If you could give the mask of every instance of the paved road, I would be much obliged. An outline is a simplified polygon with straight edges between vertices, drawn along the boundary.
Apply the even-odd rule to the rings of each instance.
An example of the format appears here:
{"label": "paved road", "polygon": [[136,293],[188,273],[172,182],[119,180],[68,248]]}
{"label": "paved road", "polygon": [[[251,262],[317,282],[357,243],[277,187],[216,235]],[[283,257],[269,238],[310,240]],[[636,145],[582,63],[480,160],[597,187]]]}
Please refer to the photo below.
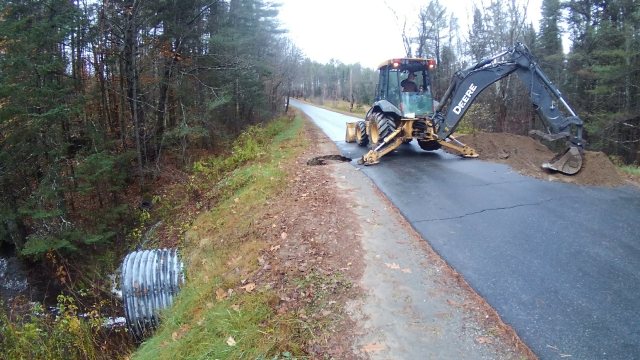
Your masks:
{"label": "paved road", "polygon": [[[440,151],[424,152],[412,143],[385,157],[380,164],[362,169],[400,210],[416,229],[447,262],[463,275],[473,288],[489,302],[541,359],[571,358],[576,359],[640,359],[640,190],[630,187],[607,188],[548,182],[519,175],[506,166],[478,160],[462,159]],[[291,103],[306,112],[337,144],[344,155],[355,159],[364,154],[364,149],[344,142],[344,124],[349,117],[297,102]]]}

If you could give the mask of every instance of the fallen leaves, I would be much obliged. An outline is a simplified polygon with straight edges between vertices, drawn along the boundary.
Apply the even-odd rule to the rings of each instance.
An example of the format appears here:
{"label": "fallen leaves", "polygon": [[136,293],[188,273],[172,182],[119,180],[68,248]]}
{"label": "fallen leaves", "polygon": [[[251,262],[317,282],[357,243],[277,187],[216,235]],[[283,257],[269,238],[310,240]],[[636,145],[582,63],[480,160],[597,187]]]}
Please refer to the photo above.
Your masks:
{"label": "fallen leaves", "polygon": [[242,259],[242,255],[240,256],[239,256],[230,260],[227,264],[228,265],[232,267],[232,266],[236,266]]}
{"label": "fallen leaves", "polygon": [[483,336],[479,336],[475,339],[478,344],[493,344],[493,339],[489,338],[491,337]]}
{"label": "fallen leaves", "polygon": [[220,301],[225,299],[227,296],[227,292],[221,288],[218,288],[216,291],[216,300]]}
{"label": "fallen leaves", "polygon": [[226,342],[228,346],[235,346],[237,344],[234,338],[230,336],[230,337],[227,338]]}
{"label": "fallen leaves", "polygon": [[386,267],[393,270],[399,270],[404,273],[412,273],[411,269],[407,268],[402,269],[400,265],[396,263],[385,263]]}
{"label": "fallen leaves", "polygon": [[190,327],[191,326],[184,324],[186,325],[182,325],[178,330],[173,332],[171,336],[173,341],[177,341],[181,338],[189,331]]}
{"label": "fallen leaves", "polygon": [[243,289],[248,293],[252,292],[256,287],[256,284],[254,283],[250,283],[248,284],[240,287]]}
{"label": "fallen leaves", "polygon": [[447,299],[446,302],[450,305],[456,307],[460,307],[463,305],[458,302],[451,299]]}
{"label": "fallen leaves", "polygon": [[368,353],[375,352],[379,352],[386,349],[386,347],[384,344],[378,343],[369,343],[371,344],[364,345],[361,349],[363,352]]}

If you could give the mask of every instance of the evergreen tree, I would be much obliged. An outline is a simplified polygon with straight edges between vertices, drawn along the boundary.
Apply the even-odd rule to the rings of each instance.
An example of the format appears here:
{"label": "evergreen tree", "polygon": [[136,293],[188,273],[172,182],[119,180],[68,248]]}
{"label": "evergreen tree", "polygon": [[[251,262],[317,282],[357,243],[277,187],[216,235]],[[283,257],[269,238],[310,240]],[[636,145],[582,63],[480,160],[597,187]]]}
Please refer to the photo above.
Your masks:
{"label": "evergreen tree", "polygon": [[474,5],[473,14],[473,20],[469,34],[469,50],[473,62],[478,62],[485,58],[489,55],[488,33],[484,23],[484,17],[480,9]]}
{"label": "evergreen tree", "polygon": [[532,47],[535,51],[535,53],[546,73],[552,81],[558,85],[564,84],[567,78],[563,78],[564,58],[560,28],[561,12],[561,5],[559,0],[543,0],[541,9],[542,13],[542,17],[540,21],[540,31],[538,35],[536,46]]}
{"label": "evergreen tree", "polygon": [[632,0],[616,0],[612,1],[568,1],[563,4],[568,12],[567,20],[571,30],[573,43],[569,58],[569,71],[577,75],[571,79],[572,94],[582,111],[591,145],[597,149],[603,149],[610,153],[618,153],[628,162],[638,161],[638,133],[640,107],[633,99],[640,95],[636,85],[640,79],[639,75],[640,63],[639,59],[640,43],[638,34],[640,3]]}
{"label": "evergreen tree", "polygon": [[538,39],[539,41],[536,47],[536,55],[541,58],[557,55],[562,53],[562,46],[561,33],[559,23],[561,19],[561,11],[560,0],[543,0],[541,8],[542,16],[540,22],[540,26]]}
{"label": "evergreen tree", "polygon": [[[67,71],[69,63],[67,51],[71,32],[77,20],[78,12],[68,1],[58,0],[43,1],[19,1],[0,5],[3,20],[0,24],[2,51],[0,58],[0,122],[0,157],[4,168],[0,175],[0,181],[3,185],[0,191],[3,207],[0,216],[7,236],[18,246],[25,246],[34,251],[51,248],[74,248],[74,227],[68,218],[69,206],[65,194],[70,166],[67,150],[72,140],[72,124],[81,104],[73,95],[74,85]],[[28,235],[24,226],[28,219],[35,231]]]}

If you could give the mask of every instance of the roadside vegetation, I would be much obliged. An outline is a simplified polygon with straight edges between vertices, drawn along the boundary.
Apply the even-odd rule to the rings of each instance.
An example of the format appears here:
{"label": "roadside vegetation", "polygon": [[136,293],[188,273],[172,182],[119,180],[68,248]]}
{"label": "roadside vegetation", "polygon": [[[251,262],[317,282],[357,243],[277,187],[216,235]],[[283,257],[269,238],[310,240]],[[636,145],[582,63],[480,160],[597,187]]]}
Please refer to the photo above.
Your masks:
{"label": "roadside vegetation", "polygon": [[609,156],[613,164],[618,168],[620,173],[624,175],[628,179],[640,186],[640,166],[633,164],[625,164],[625,161],[621,157],[617,156]]}
{"label": "roadside vegetation", "polygon": [[632,175],[636,176],[640,176],[640,167],[627,165],[628,166],[621,166],[621,169],[625,172]]}
{"label": "roadside vegetation", "polygon": [[8,314],[0,311],[0,349],[3,359],[49,359],[54,360],[77,359],[116,359],[123,358],[125,354],[133,349],[133,343],[124,328],[116,328],[108,329],[104,327],[105,318],[99,305],[94,305],[86,312],[80,310],[77,300],[71,296],[60,295],[57,299],[57,304],[53,309],[49,309],[37,303],[31,304],[28,310],[16,309]]}
{"label": "roadside vegetation", "polygon": [[[32,287],[22,294],[4,301],[0,318],[0,354],[15,358],[67,359],[82,358],[114,358],[136,347],[124,329],[104,330],[100,324],[106,317],[121,314],[122,305],[112,297],[109,275],[114,273],[127,252],[140,248],[184,246],[185,235],[195,217],[254,181],[254,175],[266,170],[257,165],[269,150],[266,144],[279,135],[283,125],[260,126],[282,113],[284,100],[303,59],[301,51],[284,36],[277,22],[277,6],[262,0],[239,1],[121,2],[46,1],[0,1],[0,185],[0,255],[19,259],[29,270]],[[272,176],[276,182],[282,175],[272,168]],[[248,162],[258,167],[242,168]]]}
{"label": "roadside vegetation", "polygon": [[162,223],[152,245],[159,246],[168,241],[175,241],[187,266],[186,272],[188,280],[171,309],[162,313],[162,323],[155,335],[145,340],[136,352],[131,335],[124,328],[107,330],[103,326],[105,319],[98,307],[87,313],[81,311],[73,296],[60,296],[55,312],[34,305],[29,313],[19,312],[11,319],[5,314],[0,315],[0,348],[8,359],[114,359],[118,358],[155,359],[191,358],[258,359],[291,359],[306,355],[309,341],[322,336],[328,327],[324,322],[299,315],[317,313],[328,308],[329,291],[314,291],[308,289],[332,289],[331,294],[348,288],[349,284],[337,274],[327,275],[311,272],[279,285],[314,294],[311,300],[295,311],[279,311],[276,306],[281,300],[275,289],[254,279],[261,267],[262,255],[271,246],[255,226],[258,219],[269,210],[269,203],[276,201],[288,182],[286,167],[306,146],[302,133],[302,117],[284,116],[263,125],[251,126],[241,134],[228,154],[204,156],[193,164],[186,178],[163,187],[155,197],[144,221],[148,225]]}
{"label": "roadside vegetation", "polygon": [[[156,335],[144,342],[132,358],[137,359],[215,358],[226,359],[289,359],[306,354],[306,343],[323,330],[321,325],[303,321],[296,311],[277,311],[276,306],[281,300],[275,289],[255,279],[265,261],[261,255],[272,250],[256,225],[261,216],[269,210],[269,203],[278,201],[278,196],[287,185],[288,181],[285,165],[293,160],[306,145],[301,134],[302,118],[283,117],[265,126],[254,126],[242,134],[228,157],[209,157],[195,163],[189,183],[186,187],[176,184],[175,189],[157,203],[163,208],[171,208],[184,195],[195,201],[197,217],[191,224],[180,247],[187,265],[188,280],[172,308],[164,314],[162,324]],[[292,284],[277,284],[298,287],[302,292],[310,286],[320,286],[333,281],[331,277],[316,274],[312,276],[302,276]],[[308,313],[314,312],[313,307],[326,301],[321,292],[305,308]],[[196,196],[181,193],[185,189]]]}
{"label": "roadside vegetation", "polygon": [[162,209],[175,209],[178,215],[184,206],[175,208],[176,202],[186,198],[188,203],[195,201],[195,211],[201,214],[190,225],[180,248],[187,266],[188,281],[171,310],[166,312],[162,327],[155,336],[145,342],[134,358],[145,359],[174,358],[257,358],[262,355],[299,350],[300,346],[290,339],[300,335],[294,333],[294,319],[276,319],[269,304],[275,302],[274,294],[264,289],[252,288],[250,283],[242,284],[243,280],[258,269],[260,252],[267,244],[261,241],[250,225],[255,219],[255,212],[285,184],[285,175],[280,164],[296,154],[301,145],[299,137],[301,119],[280,118],[264,127],[256,126],[250,128],[240,136],[229,157],[207,157],[195,163],[187,187],[177,183],[166,197],[162,197],[157,204]]}

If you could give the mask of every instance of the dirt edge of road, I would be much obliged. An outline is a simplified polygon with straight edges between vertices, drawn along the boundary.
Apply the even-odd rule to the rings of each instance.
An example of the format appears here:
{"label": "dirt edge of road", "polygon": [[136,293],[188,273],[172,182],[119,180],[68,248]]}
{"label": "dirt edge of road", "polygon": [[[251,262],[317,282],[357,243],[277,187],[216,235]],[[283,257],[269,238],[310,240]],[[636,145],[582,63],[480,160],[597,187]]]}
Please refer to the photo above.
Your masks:
{"label": "dirt edge of road", "polygon": [[325,155],[339,154],[338,147],[308,120],[305,128],[309,147],[290,170],[292,183],[274,212],[274,230],[287,234],[273,264],[280,273],[308,271],[309,267],[328,273],[338,272],[356,287],[350,291],[337,296],[334,300],[346,315],[324,313],[335,321],[327,337],[310,346],[309,353],[314,357],[382,359],[423,357],[429,354],[437,358],[532,359],[537,358],[517,335],[479,295],[475,293],[462,277],[437,255],[363,173],[349,163],[329,160],[322,166],[307,165],[308,160]]}

